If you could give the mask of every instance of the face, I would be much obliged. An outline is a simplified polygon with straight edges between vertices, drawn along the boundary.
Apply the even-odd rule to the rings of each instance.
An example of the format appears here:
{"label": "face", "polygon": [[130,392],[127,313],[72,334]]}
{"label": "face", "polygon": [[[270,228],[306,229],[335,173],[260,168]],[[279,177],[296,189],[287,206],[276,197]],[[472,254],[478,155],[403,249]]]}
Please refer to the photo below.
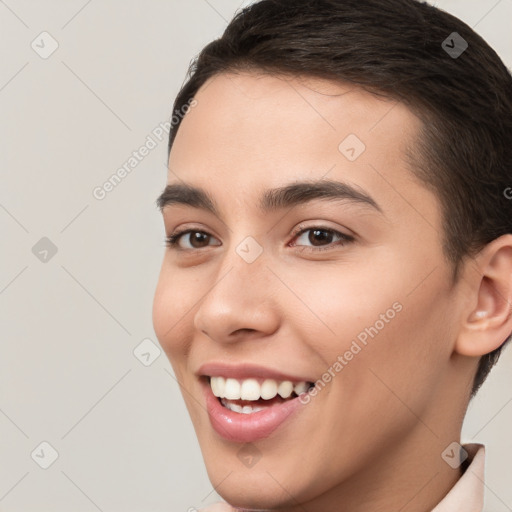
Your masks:
{"label": "face", "polygon": [[[380,99],[351,86],[315,79],[278,77],[247,72],[214,76],[196,95],[197,103],[182,121],[170,155],[167,185],[180,185],[182,189],[169,188],[163,213],[166,236],[182,233],[166,250],[154,299],[153,318],[155,332],[172,365],[197,434],[210,479],[227,502],[246,507],[290,506],[294,503],[310,503],[376,475],[391,457],[404,459],[411,442],[432,444],[432,433],[418,423],[419,414],[435,430],[439,425],[440,383],[445,382],[449,367],[458,292],[450,283],[450,269],[441,250],[442,224],[438,199],[415,179],[404,155],[420,128],[420,121],[402,104]],[[183,194],[183,185],[202,189],[211,203],[193,193]]]}

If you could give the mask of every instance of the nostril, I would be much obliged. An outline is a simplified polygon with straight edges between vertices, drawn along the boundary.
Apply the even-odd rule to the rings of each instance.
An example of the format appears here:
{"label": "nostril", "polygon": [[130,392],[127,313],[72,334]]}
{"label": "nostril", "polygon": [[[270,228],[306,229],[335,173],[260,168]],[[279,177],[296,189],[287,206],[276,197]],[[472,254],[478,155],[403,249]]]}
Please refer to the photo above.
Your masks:
{"label": "nostril", "polygon": [[234,336],[239,334],[256,332],[256,330],[255,329],[247,328],[242,328],[233,332],[232,335]]}

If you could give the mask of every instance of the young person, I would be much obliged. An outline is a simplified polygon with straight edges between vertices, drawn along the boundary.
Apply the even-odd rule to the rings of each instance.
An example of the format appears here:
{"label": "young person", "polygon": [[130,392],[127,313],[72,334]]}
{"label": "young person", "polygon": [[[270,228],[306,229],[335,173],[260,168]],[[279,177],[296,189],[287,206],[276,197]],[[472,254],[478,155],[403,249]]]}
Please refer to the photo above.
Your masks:
{"label": "young person", "polygon": [[484,446],[476,444],[461,446],[460,432],[468,403],[480,387],[512,334],[512,76],[490,46],[462,21],[430,5],[413,0],[261,0],[235,15],[222,37],[203,48],[174,104],[177,119],[169,138],[169,170],[167,186],[159,197],[168,243],[153,304],[154,331],[171,362],[198,438],[210,479],[228,509],[296,511],[478,511],[482,509]]}

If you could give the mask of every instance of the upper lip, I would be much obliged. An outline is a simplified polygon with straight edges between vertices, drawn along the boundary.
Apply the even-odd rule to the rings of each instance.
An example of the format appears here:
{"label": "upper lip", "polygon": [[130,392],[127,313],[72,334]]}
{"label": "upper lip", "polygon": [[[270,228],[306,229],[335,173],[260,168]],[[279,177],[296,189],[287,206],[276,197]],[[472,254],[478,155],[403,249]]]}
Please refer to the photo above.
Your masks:
{"label": "upper lip", "polygon": [[199,376],[219,376],[243,380],[243,379],[254,378],[272,379],[280,381],[290,381],[295,383],[302,382],[314,382],[314,379],[302,376],[293,375],[284,373],[278,370],[250,363],[240,363],[235,365],[221,362],[209,362],[200,366],[196,373]]}

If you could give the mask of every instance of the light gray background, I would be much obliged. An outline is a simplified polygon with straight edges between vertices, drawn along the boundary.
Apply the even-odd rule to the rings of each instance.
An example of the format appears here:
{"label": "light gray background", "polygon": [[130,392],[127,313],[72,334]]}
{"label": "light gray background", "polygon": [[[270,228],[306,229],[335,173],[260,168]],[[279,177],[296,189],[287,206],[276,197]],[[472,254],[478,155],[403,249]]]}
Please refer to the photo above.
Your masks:
{"label": "light gray background", "polygon": [[[172,102],[182,83],[190,59],[211,39],[221,34],[229,18],[241,4],[239,0],[66,1],[0,0],[0,169],[1,175],[0,198],[0,321],[2,335],[0,365],[0,511],[186,511],[218,500],[209,482],[191,424],[169,364],[163,353],[147,367],[132,352],[146,337],[156,342],[151,319],[152,300],[164,249],[163,223],[153,202],[166,182],[166,137],[101,201],[92,195],[170,115]],[[511,460],[512,390],[512,351],[507,350],[471,407],[464,428],[464,441],[478,441],[487,444],[487,511],[512,511]],[[477,29],[512,67],[512,0],[444,0],[436,3]],[[50,238],[58,252],[44,263],[31,250],[42,237]],[[60,46],[45,60],[31,48],[32,41],[48,50],[51,44],[38,35],[47,30]],[[39,444],[46,440],[58,453],[58,459],[46,470],[38,465],[50,461],[50,449]]]}

